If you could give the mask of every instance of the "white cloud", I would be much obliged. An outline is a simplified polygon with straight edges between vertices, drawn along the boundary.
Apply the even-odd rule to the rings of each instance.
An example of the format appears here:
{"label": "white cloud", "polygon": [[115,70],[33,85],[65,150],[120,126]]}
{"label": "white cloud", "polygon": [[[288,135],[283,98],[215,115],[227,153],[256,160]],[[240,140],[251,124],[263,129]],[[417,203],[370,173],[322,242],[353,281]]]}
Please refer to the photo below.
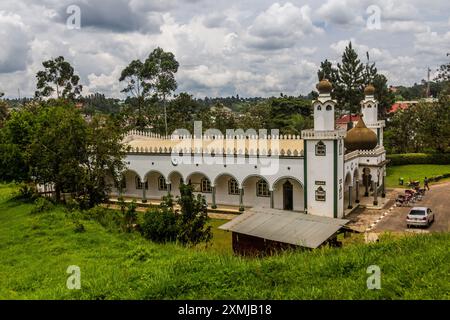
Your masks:
{"label": "white cloud", "polygon": [[276,3],[271,6],[265,11],[256,17],[253,23],[248,29],[248,46],[265,50],[288,48],[292,47],[305,36],[319,34],[323,31],[314,25],[311,19],[311,8],[306,5],[299,8],[288,1],[284,6]]}

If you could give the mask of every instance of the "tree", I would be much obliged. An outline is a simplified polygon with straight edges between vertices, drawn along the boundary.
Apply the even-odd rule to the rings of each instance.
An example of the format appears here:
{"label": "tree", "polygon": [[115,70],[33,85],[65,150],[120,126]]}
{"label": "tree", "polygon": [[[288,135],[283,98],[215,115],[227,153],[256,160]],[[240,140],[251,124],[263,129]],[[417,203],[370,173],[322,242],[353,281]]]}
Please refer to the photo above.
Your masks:
{"label": "tree", "polygon": [[170,133],[177,129],[184,128],[192,132],[193,128],[193,124],[204,107],[203,107],[187,93],[182,92],[169,102],[167,107],[167,111],[170,115],[170,118],[168,122],[168,129]]}
{"label": "tree", "polygon": [[[308,118],[311,113],[311,101],[302,98],[286,97],[286,96],[282,98],[274,98],[270,99],[270,115],[268,123],[268,127],[271,129],[279,129],[281,134],[298,134],[298,131],[292,127],[293,120],[298,124],[298,119],[297,115],[300,115],[301,117]],[[294,116],[296,119],[292,120]]]}
{"label": "tree", "polygon": [[178,231],[177,240],[181,243],[187,245],[196,245],[202,242],[209,242],[212,237],[211,226],[207,226],[208,219],[207,210],[207,206],[205,198],[201,195],[194,196],[192,186],[182,184],[180,187],[180,195],[177,200],[177,203],[180,207],[180,214],[177,221]]}
{"label": "tree", "polygon": [[64,60],[64,57],[60,56],[52,60],[45,61],[42,63],[45,69],[45,70],[37,72],[37,90],[34,95],[38,98],[45,97],[51,97],[56,91],[56,98],[58,99],[62,98],[65,99],[74,100],[77,96],[81,94],[82,86],[78,84],[80,79],[77,75],[74,74],[74,69],[69,63]]}
{"label": "tree", "polygon": [[[337,63],[337,69],[333,67],[332,63],[327,60],[323,61],[318,71],[318,77],[319,81],[325,78],[331,81],[333,86],[333,90],[331,94],[332,98],[337,100],[337,107],[341,112],[346,111],[351,113],[355,113],[359,111],[360,101],[364,98],[363,91],[365,86],[369,84],[373,84],[376,90],[375,97],[379,102],[379,112],[381,117],[385,117],[387,111],[391,106],[394,100],[394,95],[389,90],[387,84],[387,78],[383,75],[378,73],[375,63],[370,63],[368,52],[367,55],[367,62],[365,66],[361,63],[356,52],[353,48],[351,41],[343,53],[341,63]],[[314,95],[310,94],[311,98],[316,98]]]}
{"label": "tree", "polygon": [[126,154],[126,148],[121,142],[123,131],[117,127],[111,118],[106,116],[96,115],[87,125],[86,142],[86,154],[83,160],[82,167],[82,178],[77,189],[77,196],[86,207],[90,208],[96,205],[107,201],[110,189],[106,179],[111,178],[118,183],[122,176],[121,174],[125,169],[124,159]]}
{"label": "tree", "polygon": [[136,104],[138,109],[138,117],[137,126],[143,128],[145,125],[142,116],[142,110],[147,98],[155,96],[162,99],[164,110],[164,121],[165,133],[168,134],[166,102],[166,98],[178,87],[174,75],[178,70],[179,65],[172,52],[166,52],[162,49],[158,47],[150,54],[144,62],[137,60],[133,60],[122,72],[119,81],[127,81],[127,86],[121,91],[130,94],[134,99],[130,102]]}
{"label": "tree", "polygon": [[61,100],[52,100],[45,104],[31,105],[25,107],[19,111],[13,112],[11,117],[0,131],[0,179],[33,182],[37,184],[52,184],[54,188],[56,201],[60,201],[62,192],[72,193],[78,199],[83,207],[91,207],[106,200],[109,189],[106,179],[111,176],[116,182],[124,167],[123,159],[125,155],[125,148],[122,144],[122,131],[114,126],[114,122],[107,117],[95,116],[90,123],[86,122],[79,111],[71,104]]}
{"label": "tree", "polygon": [[9,116],[8,105],[5,101],[1,100],[0,101],[0,128],[1,128],[3,123],[6,121]]}
{"label": "tree", "polygon": [[[438,71],[438,74],[435,80],[438,81],[450,81],[450,62],[440,66],[437,71]],[[450,56],[450,53],[447,53],[447,57]]]}
{"label": "tree", "polygon": [[130,95],[135,99],[132,99],[131,104],[136,104],[138,111],[138,118],[136,124],[139,127],[143,128],[144,126],[142,115],[142,110],[144,103],[144,101],[149,92],[147,90],[143,90],[147,87],[146,79],[147,80],[146,76],[144,73],[144,64],[139,60],[133,60],[126,68],[122,70],[121,75],[119,79],[120,82],[127,81],[127,86],[121,91]]}
{"label": "tree", "polygon": [[149,78],[151,83],[146,83],[144,90],[147,91],[153,90],[162,99],[164,110],[165,134],[168,135],[167,114],[166,98],[177,88],[177,83],[175,78],[175,74],[178,70],[179,64],[176,60],[174,54],[170,52],[165,52],[162,48],[158,47],[149,55],[144,64],[144,74],[148,80]]}
{"label": "tree", "polygon": [[342,62],[337,64],[338,72],[337,89],[335,94],[339,105],[342,109],[347,110],[351,113],[356,113],[359,109],[360,102],[363,98],[364,78],[364,66],[358,58],[356,51],[352,47],[351,41],[347,47],[346,47],[342,56]]}
{"label": "tree", "polygon": [[390,109],[392,105],[395,101],[395,97],[394,93],[390,91],[387,85],[387,79],[384,75],[376,73],[371,81],[371,82],[375,88],[375,98],[378,102],[378,111],[380,118],[384,119],[387,115],[387,113]]}

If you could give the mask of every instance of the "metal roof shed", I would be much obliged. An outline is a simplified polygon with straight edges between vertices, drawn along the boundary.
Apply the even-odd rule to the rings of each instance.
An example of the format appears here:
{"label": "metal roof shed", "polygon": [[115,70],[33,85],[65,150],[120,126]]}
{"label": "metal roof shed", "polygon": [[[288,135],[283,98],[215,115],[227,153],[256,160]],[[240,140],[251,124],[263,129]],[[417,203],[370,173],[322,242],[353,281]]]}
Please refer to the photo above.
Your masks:
{"label": "metal roof shed", "polygon": [[274,250],[297,246],[309,248],[317,248],[325,242],[336,235],[339,230],[347,224],[349,220],[309,215],[303,213],[264,208],[254,208],[229,222],[219,227],[219,229],[230,231],[233,233],[233,248],[234,252],[242,254],[255,254],[264,252],[269,253]]}

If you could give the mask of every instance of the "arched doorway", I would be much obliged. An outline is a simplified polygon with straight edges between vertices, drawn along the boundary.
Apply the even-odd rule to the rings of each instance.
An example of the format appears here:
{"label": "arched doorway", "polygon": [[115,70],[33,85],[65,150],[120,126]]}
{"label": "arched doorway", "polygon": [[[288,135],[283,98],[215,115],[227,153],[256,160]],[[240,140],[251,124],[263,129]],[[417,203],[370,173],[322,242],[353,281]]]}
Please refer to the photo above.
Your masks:
{"label": "arched doorway", "polygon": [[293,186],[288,179],[283,185],[283,209],[286,210],[293,210]]}
{"label": "arched doorway", "polygon": [[273,207],[276,209],[286,210],[290,210],[302,212],[304,211],[304,191],[303,186],[299,180],[295,178],[288,176],[290,177],[282,177],[277,180],[273,185]]}

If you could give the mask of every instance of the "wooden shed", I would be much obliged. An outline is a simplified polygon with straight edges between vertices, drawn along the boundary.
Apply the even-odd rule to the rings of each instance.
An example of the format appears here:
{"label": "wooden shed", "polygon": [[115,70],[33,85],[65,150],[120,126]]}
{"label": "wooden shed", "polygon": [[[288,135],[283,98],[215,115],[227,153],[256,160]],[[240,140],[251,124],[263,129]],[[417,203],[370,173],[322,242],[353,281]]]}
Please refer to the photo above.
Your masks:
{"label": "wooden shed", "polygon": [[325,243],[333,241],[342,228],[349,222],[349,220],[324,217],[304,214],[299,212],[287,211],[265,208],[254,208],[241,215],[229,222],[219,227],[220,229],[232,232],[232,244],[234,252],[241,255],[263,255],[290,248],[298,248],[300,247],[312,249],[317,248]]}

